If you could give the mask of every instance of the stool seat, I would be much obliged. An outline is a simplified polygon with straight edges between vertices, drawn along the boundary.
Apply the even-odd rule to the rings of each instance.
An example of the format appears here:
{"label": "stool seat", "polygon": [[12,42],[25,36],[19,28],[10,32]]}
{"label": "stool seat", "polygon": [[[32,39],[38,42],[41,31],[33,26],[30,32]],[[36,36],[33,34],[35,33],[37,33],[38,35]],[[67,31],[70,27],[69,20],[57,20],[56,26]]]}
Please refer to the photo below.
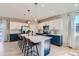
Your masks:
{"label": "stool seat", "polygon": [[[27,55],[29,55],[31,52],[31,57],[33,55],[37,56],[35,55],[39,56],[39,53],[37,45],[40,43],[35,43],[33,42],[29,39],[27,39],[28,47],[27,51]],[[36,53],[36,55],[34,54],[32,53]]]}
{"label": "stool seat", "polygon": [[31,45],[38,45],[39,43],[30,42],[33,44]]}

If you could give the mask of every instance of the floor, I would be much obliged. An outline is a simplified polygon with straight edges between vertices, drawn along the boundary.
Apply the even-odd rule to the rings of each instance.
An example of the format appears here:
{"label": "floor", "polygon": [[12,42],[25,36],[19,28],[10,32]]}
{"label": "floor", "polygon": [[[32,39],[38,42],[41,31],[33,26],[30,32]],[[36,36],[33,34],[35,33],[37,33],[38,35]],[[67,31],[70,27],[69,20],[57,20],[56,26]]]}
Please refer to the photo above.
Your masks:
{"label": "floor", "polygon": [[[6,42],[4,43],[0,43],[0,56],[23,56],[22,52],[21,51],[18,46],[18,43],[16,42]],[[60,47],[53,45],[51,45],[51,50],[49,55],[47,56],[79,56],[79,50],[72,49],[67,47]]]}

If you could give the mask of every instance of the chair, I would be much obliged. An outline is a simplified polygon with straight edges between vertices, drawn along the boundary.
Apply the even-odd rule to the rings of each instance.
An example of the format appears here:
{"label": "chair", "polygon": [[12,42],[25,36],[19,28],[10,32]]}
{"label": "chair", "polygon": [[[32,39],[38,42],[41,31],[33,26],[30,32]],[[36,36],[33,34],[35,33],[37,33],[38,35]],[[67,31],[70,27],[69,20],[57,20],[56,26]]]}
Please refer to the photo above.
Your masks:
{"label": "chair", "polygon": [[20,48],[21,50],[22,48],[22,36],[18,35],[18,44]]}
{"label": "chair", "polygon": [[[26,54],[28,57],[31,52],[31,57],[32,55],[39,56],[39,53],[37,45],[40,43],[35,43],[30,40],[31,39],[26,38],[28,47],[26,50],[27,51]],[[36,49],[36,50],[35,52],[34,45]],[[36,53],[36,55],[34,54],[32,53]]]}
{"label": "chair", "polygon": [[24,37],[25,36],[19,36],[21,35],[18,36],[19,38],[18,44],[20,48],[22,51],[23,53],[24,51],[24,50],[26,43]]}
{"label": "chair", "polygon": [[22,52],[24,53],[24,57],[25,55],[28,47],[27,43],[27,39],[23,36],[22,37],[23,41],[23,45],[22,49],[23,47]]}

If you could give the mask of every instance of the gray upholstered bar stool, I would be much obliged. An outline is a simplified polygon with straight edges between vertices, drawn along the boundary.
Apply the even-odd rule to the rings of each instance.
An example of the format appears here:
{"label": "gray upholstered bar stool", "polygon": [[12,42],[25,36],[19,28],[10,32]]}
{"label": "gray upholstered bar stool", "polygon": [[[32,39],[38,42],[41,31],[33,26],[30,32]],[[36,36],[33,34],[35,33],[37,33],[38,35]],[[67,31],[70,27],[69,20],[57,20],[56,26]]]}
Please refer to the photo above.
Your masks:
{"label": "gray upholstered bar stool", "polygon": [[[39,51],[38,51],[38,47],[37,46],[39,43],[34,43],[34,42],[32,42],[30,39],[26,38],[28,47],[27,48],[26,50],[27,52],[25,53],[27,56],[30,56],[29,54],[31,54],[31,56],[39,56]],[[34,48],[34,47],[36,47]],[[35,49],[35,48],[37,48]]]}
{"label": "gray upholstered bar stool", "polygon": [[24,38],[24,36],[20,36],[19,34],[18,38],[19,36],[18,44],[20,48],[22,51],[23,53],[24,51],[24,47],[25,49],[26,42]]}
{"label": "gray upholstered bar stool", "polygon": [[18,35],[18,44],[20,49],[22,49],[22,36]]}

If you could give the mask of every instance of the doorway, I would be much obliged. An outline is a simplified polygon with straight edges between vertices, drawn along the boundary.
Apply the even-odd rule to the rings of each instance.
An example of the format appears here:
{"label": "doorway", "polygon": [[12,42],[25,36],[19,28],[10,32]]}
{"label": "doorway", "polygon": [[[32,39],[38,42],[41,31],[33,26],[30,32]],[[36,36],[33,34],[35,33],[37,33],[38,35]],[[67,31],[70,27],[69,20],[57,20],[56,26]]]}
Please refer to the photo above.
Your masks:
{"label": "doorway", "polygon": [[75,13],[71,15],[71,19],[69,23],[69,47],[71,47],[75,49],[79,49],[79,14]]}
{"label": "doorway", "polygon": [[6,35],[7,31],[6,33],[7,28],[7,24],[6,20],[0,20],[0,42],[4,42],[6,39]]}
{"label": "doorway", "polygon": [[79,15],[75,15],[74,20],[74,39],[75,43],[74,44],[75,48],[78,48],[79,50]]}
{"label": "doorway", "polygon": [[3,31],[3,23],[1,19],[0,22],[0,42],[2,42],[4,38]]}

